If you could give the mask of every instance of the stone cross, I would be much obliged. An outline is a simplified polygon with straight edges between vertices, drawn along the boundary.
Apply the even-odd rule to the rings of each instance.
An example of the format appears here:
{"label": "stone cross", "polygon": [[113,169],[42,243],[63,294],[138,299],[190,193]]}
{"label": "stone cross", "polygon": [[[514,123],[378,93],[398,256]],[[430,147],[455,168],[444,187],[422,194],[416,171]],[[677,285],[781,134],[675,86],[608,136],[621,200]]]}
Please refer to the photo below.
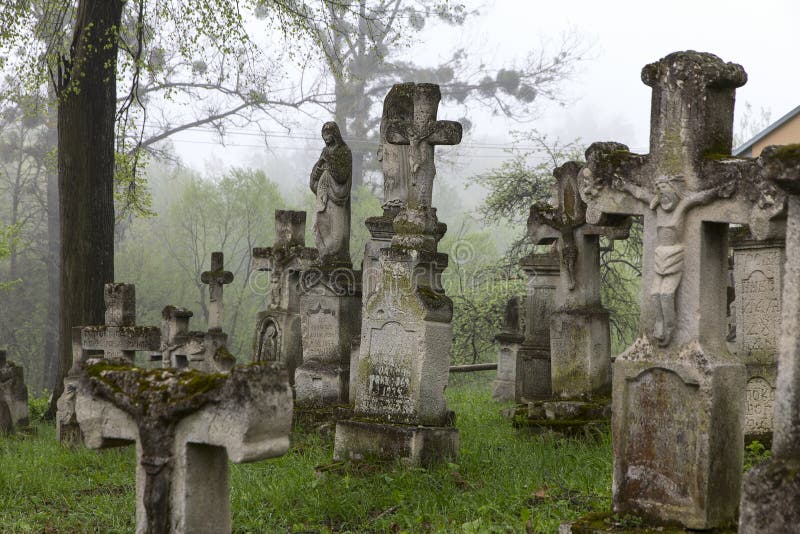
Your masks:
{"label": "stone cross", "polygon": [[673,53],[641,70],[643,82],[652,87],[650,154],[632,154],[624,144],[595,142],[586,152],[587,164],[581,172],[581,195],[588,205],[586,221],[601,225],[620,214],[644,216],[642,297],[639,339],[614,363],[612,431],[615,443],[613,505],[615,512],[635,514],[657,521],[677,522],[689,528],[704,529],[727,525],[735,517],[741,478],[742,449],[742,423],[745,381],[745,367],[731,356],[725,344],[726,324],[727,233],[729,223],[747,224],[756,237],[765,237],[777,228],[773,220],[784,210],[783,197],[763,178],[758,161],[736,159],[731,156],[734,90],[747,81],[742,66],[724,62],[714,55],[689,51]]}
{"label": "stone cross", "polygon": [[232,283],[234,277],[232,272],[224,270],[224,257],[223,252],[213,252],[211,259],[211,270],[201,273],[201,281],[209,286],[209,297],[210,295],[208,326],[208,331],[222,331],[224,305],[223,302],[223,291],[224,285]]}
{"label": "stone cross", "polygon": [[555,309],[550,319],[552,392],[555,396],[564,399],[586,399],[599,395],[609,395],[611,375],[609,313],[601,305],[600,236],[606,236],[612,239],[627,239],[631,221],[629,217],[622,217],[613,225],[601,227],[586,222],[586,206],[579,196],[578,175],[583,164],[571,161],[555,169],[553,174],[557,181],[553,205],[538,203],[531,207],[528,223],[528,234],[534,244],[554,244],[559,256],[561,280],[555,298]]}
{"label": "stone cross", "polygon": [[401,119],[395,119],[388,124],[386,130],[386,139],[388,143],[398,145],[410,145],[409,158],[411,170],[411,181],[408,188],[408,207],[413,208],[431,208],[433,181],[436,173],[434,161],[434,149],[436,145],[453,145],[461,143],[462,127],[460,123],[453,121],[437,121],[438,106],[441,99],[439,85],[424,83],[420,84],[404,84],[403,90],[413,91],[413,119],[409,121]]}
{"label": "stone cross", "polygon": [[134,284],[108,283],[104,285],[105,313],[106,325],[94,326],[85,326],[80,328],[80,343],[77,348],[73,345],[73,349],[86,353],[90,351],[103,351],[105,358],[124,358],[133,364],[137,350],[150,352],[159,350],[160,342],[160,331],[158,327],[149,327],[137,326],[135,322],[135,288]]}
{"label": "stone cross", "polygon": [[739,534],[776,534],[796,531],[800,520],[800,478],[797,473],[800,462],[800,335],[800,226],[800,144],[781,147],[767,147],[762,153],[760,159],[767,174],[790,195],[788,199],[788,222],[786,236],[786,259],[783,284],[783,298],[781,334],[779,345],[777,386],[775,399],[774,426],[771,458],[750,470],[745,476],[742,493]]}
{"label": "stone cross", "polygon": [[192,533],[231,533],[228,461],[236,463],[251,462],[283,455],[288,449],[292,415],[292,395],[285,370],[265,365],[254,365],[234,368],[230,374],[205,374],[195,370],[157,369],[149,371],[106,360],[99,363],[89,360],[81,375],[76,400],[77,420],[88,448],[99,449],[136,443],[137,457],[136,482],[136,532],[141,534]]}

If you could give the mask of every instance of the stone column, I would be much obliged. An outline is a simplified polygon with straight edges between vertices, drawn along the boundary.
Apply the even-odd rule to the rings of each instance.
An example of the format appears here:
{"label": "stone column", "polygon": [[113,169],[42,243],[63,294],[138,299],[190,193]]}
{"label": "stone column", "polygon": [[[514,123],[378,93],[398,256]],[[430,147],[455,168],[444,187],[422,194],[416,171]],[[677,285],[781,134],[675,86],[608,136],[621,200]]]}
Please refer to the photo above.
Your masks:
{"label": "stone column", "polygon": [[[286,371],[265,365],[254,365],[234,368],[229,374],[207,375],[195,370],[143,370],[112,362],[97,365],[90,362],[82,371],[77,392],[76,413],[87,447],[98,449],[135,443],[137,454],[136,487],[136,532],[141,534],[182,533],[231,533],[228,461],[236,463],[252,462],[281,455],[288,451],[292,409],[292,396]],[[163,396],[164,388],[169,388],[171,395]]]}
{"label": "stone column", "polygon": [[519,350],[515,373],[515,397],[518,403],[550,398],[552,391],[550,339],[550,319],[555,307],[555,297],[560,281],[559,260],[553,251],[545,253],[533,253],[520,260],[520,266],[527,277],[525,307],[525,338]]}
{"label": "stone column", "polygon": [[789,208],[786,238],[786,258],[783,282],[781,320],[781,335],[779,339],[778,370],[775,401],[772,458],[750,470],[745,477],[740,510],[739,534],[779,534],[797,531],[800,520],[800,419],[800,311],[800,145],[789,145],[784,147],[766,147],[761,156],[766,172],[773,176],[775,183],[789,193]]}
{"label": "stone column", "polygon": [[732,241],[736,303],[736,334],[735,351],[747,368],[747,378],[745,420],[745,442],[757,439],[768,444],[771,438],[774,401],[777,373],[777,358],[781,310],[781,295],[785,257],[784,239],[755,240],[744,231],[737,234]]}
{"label": "stone column", "polygon": [[525,339],[520,330],[520,297],[512,297],[507,303],[503,319],[502,330],[495,338],[499,345],[498,364],[496,378],[493,382],[493,399],[497,401],[515,401],[516,370],[520,346]]}

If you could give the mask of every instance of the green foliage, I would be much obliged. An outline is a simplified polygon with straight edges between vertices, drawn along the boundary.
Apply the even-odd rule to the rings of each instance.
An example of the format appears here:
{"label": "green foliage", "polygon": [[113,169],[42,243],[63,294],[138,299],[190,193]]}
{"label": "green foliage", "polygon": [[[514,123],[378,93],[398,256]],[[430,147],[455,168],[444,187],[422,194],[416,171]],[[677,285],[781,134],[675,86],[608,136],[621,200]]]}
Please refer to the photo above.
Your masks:
{"label": "green foliage", "polygon": [[[231,466],[231,501],[234,532],[356,532],[555,532],[560,523],[609,508],[611,485],[611,442],[609,434],[595,440],[556,439],[519,433],[499,413],[500,406],[493,402],[487,383],[448,387],[448,405],[458,413],[457,424],[461,434],[461,449],[456,462],[429,469],[409,469],[400,465],[332,464],[333,435],[308,428],[296,428],[288,454],[269,461]],[[65,448],[55,441],[53,427],[39,423],[37,435],[0,439],[0,505],[0,531],[23,532],[131,532],[134,524],[135,460],[133,447],[107,451]]]}
{"label": "green foliage", "polygon": [[[19,240],[18,236],[20,227],[19,225],[8,227],[4,227],[0,226],[0,260],[2,260],[11,254],[12,250]],[[21,281],[17,278],[16,280],[6,281],[0,281],[0,291],[6,290],[10,288]]]}
{"label": "green foliage", "polygon": [[50,394],[46,389],[38,394],[29,394],[28,403],[30,421],[35,424],[36,423],[46,421],[46,413],[49,407],[50,398]]}
{"label": "green foliage", "polygon": [[745,446],[744,464],[743,468],[745,472],[749,470],[756,465],[771,458],[771,450],[758,440],[754,440]]}

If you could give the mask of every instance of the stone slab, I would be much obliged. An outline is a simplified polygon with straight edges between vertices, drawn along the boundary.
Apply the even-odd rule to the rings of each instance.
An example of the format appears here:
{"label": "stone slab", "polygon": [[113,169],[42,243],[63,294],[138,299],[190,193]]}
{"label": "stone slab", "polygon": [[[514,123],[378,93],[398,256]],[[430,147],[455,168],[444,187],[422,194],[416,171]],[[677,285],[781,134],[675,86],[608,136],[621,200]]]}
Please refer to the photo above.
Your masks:
{"label": "stone slab", "polygon": [[346,420],[337,422],[334,450],[334,460],[373,461],[391,461],[398,459],[408,466],[428,466],[454,459],[457,455],[459,448],[459,431],[454,427],[434,427],[391,425],[379,423]]}

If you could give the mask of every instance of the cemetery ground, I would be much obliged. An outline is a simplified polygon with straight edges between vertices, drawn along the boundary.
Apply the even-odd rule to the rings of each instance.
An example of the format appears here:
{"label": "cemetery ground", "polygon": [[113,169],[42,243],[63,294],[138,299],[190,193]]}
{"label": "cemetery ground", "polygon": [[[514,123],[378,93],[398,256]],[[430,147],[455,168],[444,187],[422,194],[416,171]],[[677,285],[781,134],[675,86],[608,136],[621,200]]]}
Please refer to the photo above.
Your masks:
{"label": "cemetery ground", "polygon": [[[499,404],[491,400],[490,383],[494,373],[483,372],[452,378],[447,393],[449,407],[457,412],[457,425],[461,434],[461,449],[456,462],[429,469],[408,469],[396,464],[379,465],[332,463],[333,429],[319,431],[309,427],[294,429],[291,449],[283,458],[249,464],[230,465],[233,532],[476,532],[556,532],[560,523],[593,512],[604,512],[610,508],[612,459],[609,431],[589,439],[558,439],[515,430],[499,413],[511,404]],[[0,438],[0,532],[132,532],[134,528],[135,454],[133,446],[99,452],[65,447],[56,442],[53,424],[37,421],[31,434]]]}

